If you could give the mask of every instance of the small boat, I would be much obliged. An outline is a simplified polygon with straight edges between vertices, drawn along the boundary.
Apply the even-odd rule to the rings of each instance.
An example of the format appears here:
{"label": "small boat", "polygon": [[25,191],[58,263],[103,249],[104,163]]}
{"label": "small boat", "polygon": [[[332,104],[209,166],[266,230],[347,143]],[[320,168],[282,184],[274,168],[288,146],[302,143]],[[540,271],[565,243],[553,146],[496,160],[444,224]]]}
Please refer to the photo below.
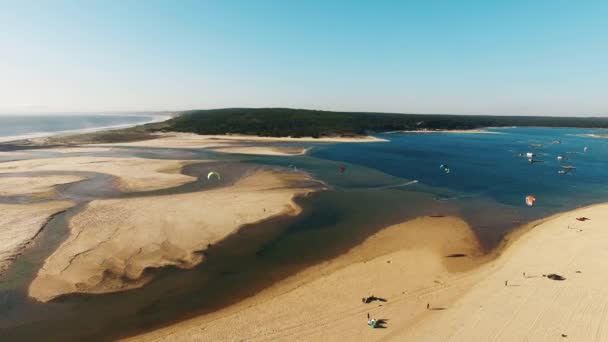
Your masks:
{"label": "small boat", "polygon": [[561,140],[555,140],[551,143],[556,144],[561,144]]}
{"label": "small boat", "polygon": [[574,166],[568,165],[566,166],[561,166],[562,169],[571,170],[576,169],[576,167]]}
{"label": "small boat", "polygon": [[558,170],[558,174],[567,174],[568,172],[568,170]]}

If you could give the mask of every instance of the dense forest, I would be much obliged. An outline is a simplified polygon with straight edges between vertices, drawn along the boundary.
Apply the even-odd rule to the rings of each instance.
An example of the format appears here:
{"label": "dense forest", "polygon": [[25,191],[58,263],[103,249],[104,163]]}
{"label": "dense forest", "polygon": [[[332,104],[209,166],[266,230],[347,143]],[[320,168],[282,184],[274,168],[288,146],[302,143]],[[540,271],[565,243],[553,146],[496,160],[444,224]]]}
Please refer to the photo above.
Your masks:
{"label": "dense forest", "polygon": [[361,135],[370,132],[382,132],[404,130],[442,130],[471,129],[487,127],[531,126],[554,127],[575,127],[608,128],[608,117],[551,117],[529,116],[489,116],[453,115],[396,114],[361,112],[341,112],[295,109],[281,108],[229,108],[227,109],[201,110],[187,111],[161,125],[150,126],[151,130],[190,132],[201,134],[244,134],[279,137],[284,136],[300,137],[307,136],[317,137],[326,136],[348,136]]}

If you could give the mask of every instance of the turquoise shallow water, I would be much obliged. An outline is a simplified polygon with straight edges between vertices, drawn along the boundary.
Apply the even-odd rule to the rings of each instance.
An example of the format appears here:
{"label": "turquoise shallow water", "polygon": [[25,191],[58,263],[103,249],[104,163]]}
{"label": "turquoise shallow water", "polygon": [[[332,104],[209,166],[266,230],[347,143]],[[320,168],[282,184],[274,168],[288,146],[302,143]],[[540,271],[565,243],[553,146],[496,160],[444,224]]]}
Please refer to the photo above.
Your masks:
{"label": "turquoise shallow water", "polygon": [[[352,144],[315,144],[310,155],[293,157],[230,155],[212,152],[177,149],[127,148],[97,155],[131,156],[170,159],[215,159],[216,163],[190,167],[183,171],[193,176],[205,176],[211,167],[223,173],[227,181],[257,167],[292,169],[307,172],[327,185],[329,190],[298,200],[304,211],[299,217],[276,218],[247,227],[211,248],[206,262],[190,270],[169,269],[150,271],[157,276],[154,281],[140,289],[116,294],[67,296],[46,304],[35,303],[25,296],[27,285],[44,259],[66,235],[66,220],[83,206],[77,207],[54,219],[35,242],[0,280],[0,335],[6,341],[27,341],[41,339],[48,341],[107,340],[160,326],[169,322],[212,311],[252,295],[268,286],[309,266],[337,256],[386,226],[424,215],[460,215],[470,224],[487,248],[495,246],[505,233],[527,221],[579,206],[608,200],[608,186],[604,183],[608,176],[608,140],[581,136],[595,130],[567,129],[514,128],[493,130],[504,134],[392,134],[380,135],[391,142]],[[93,180],[62,187],[62,193],[83,202],[99,197],[141,196],[205,190],[209,185],[201,181],[174,189],[145,193],[123,195],[107,189],[112,180],[100,175]],[[531,164],[518,154],[532,152],[545,162]],[[523,197],[531,193],[538,199],[534,207],[526,207]],[[557,172],[563,164],[576,166],[576,171],[563,175]],[[448,164],[451,170],[448,175],[440,170],[439,164]],[[38,156],[50,158],[60,156],[47,152]],[[557,154],[570,158],[565,162],[557,161]]]}

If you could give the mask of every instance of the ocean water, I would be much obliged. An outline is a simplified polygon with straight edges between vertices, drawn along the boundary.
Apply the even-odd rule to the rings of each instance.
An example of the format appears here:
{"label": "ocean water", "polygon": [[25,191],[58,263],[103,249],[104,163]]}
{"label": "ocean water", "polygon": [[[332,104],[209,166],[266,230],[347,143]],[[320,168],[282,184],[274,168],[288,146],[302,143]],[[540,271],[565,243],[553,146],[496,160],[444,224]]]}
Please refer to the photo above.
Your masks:
{"label": "ocean water", "polygon": [[104,129],[126,127],[145,123],[149,122],[162,120],[165,117],[153,114],[146,115],[144,114],[139,115],[127,114],[69,114],[11,115],[0,115],[0,141],[8,141],[18,139],[34,137],[47,136],[60,133],[83,131],[90,131]]}
{"label": "ocean water", "polygon": [[[172,159],[211,159],[216,161],[188,167],[183,172],[201,179],[194,183],[171,189],[135,194],[120,194],[107,190],[112,181],[101,175],[92,180],[60,187],[61,193],[82,204],[52,219],[34,243],[0,279],[0,334],[8,341],[31,341],[110,340],[178,320],[214,311],[253,295],[267,287],[308,267],[340,255],[376,232],[390,225],[424,215],[457,215],[467,221],[488,249],[497,245],[506,232],[526,222],[584,205],[608,201],[608,140],[588,137],[584,134],[603,132],[589,129],[506,128],[490,130],[501,134],[385,134],[378,136],[390,142],[350,144],[276,144],[280,146],[298,146],[313,147],[308,156],[249,156],[180,149],[117,148],[103,155]],[[222,173],[227,181],[260,167],[270,167],[307,172],[327,186],[328,190],[297,200],[304,210],[298,217],[278,217],[246,227],[210,248],[207,261],[190,270],[166,269],[149,271],[156,276],[154,281],[140,289],[105,295],[69,295],[46,304],[36,303],[26,297],[27,286],[45,259],[67,235],[67,221],[86,205],[86,201],[99,197],[131,197],[200,191],[209,188],[204,176],[212,169]],[[540,162],[531,164],[521,155],[532,151]],[[534,195],[538,200],[532,208],[523,201],[526,195]],[[576,166],[575,170],[563,175],[557,172],[565,165]],[[446,163],[451,171],[448,175],[439,168]],[[557,161],[557,155],[567,156],[567,161]]]}

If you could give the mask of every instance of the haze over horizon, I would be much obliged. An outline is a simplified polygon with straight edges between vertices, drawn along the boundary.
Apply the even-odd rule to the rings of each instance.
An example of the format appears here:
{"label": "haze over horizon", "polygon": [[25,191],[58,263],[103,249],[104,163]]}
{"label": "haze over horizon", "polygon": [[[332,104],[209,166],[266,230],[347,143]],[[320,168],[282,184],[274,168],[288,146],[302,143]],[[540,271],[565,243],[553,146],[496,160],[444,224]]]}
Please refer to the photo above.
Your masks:
{"label": "haze over horizon", "polygon": [[284,107],[345,111],[456,114],[606,116],[608,112],[605,90],[608,86],[608,3],[600,1],[513,1],[501,3],[480,1],[380,1],[371,3],[309,1],[296,3],[265,1],[145,1],[58,1],[52,2],[4,1],[0,15],[0,113],[169,111],[232,107]]}

